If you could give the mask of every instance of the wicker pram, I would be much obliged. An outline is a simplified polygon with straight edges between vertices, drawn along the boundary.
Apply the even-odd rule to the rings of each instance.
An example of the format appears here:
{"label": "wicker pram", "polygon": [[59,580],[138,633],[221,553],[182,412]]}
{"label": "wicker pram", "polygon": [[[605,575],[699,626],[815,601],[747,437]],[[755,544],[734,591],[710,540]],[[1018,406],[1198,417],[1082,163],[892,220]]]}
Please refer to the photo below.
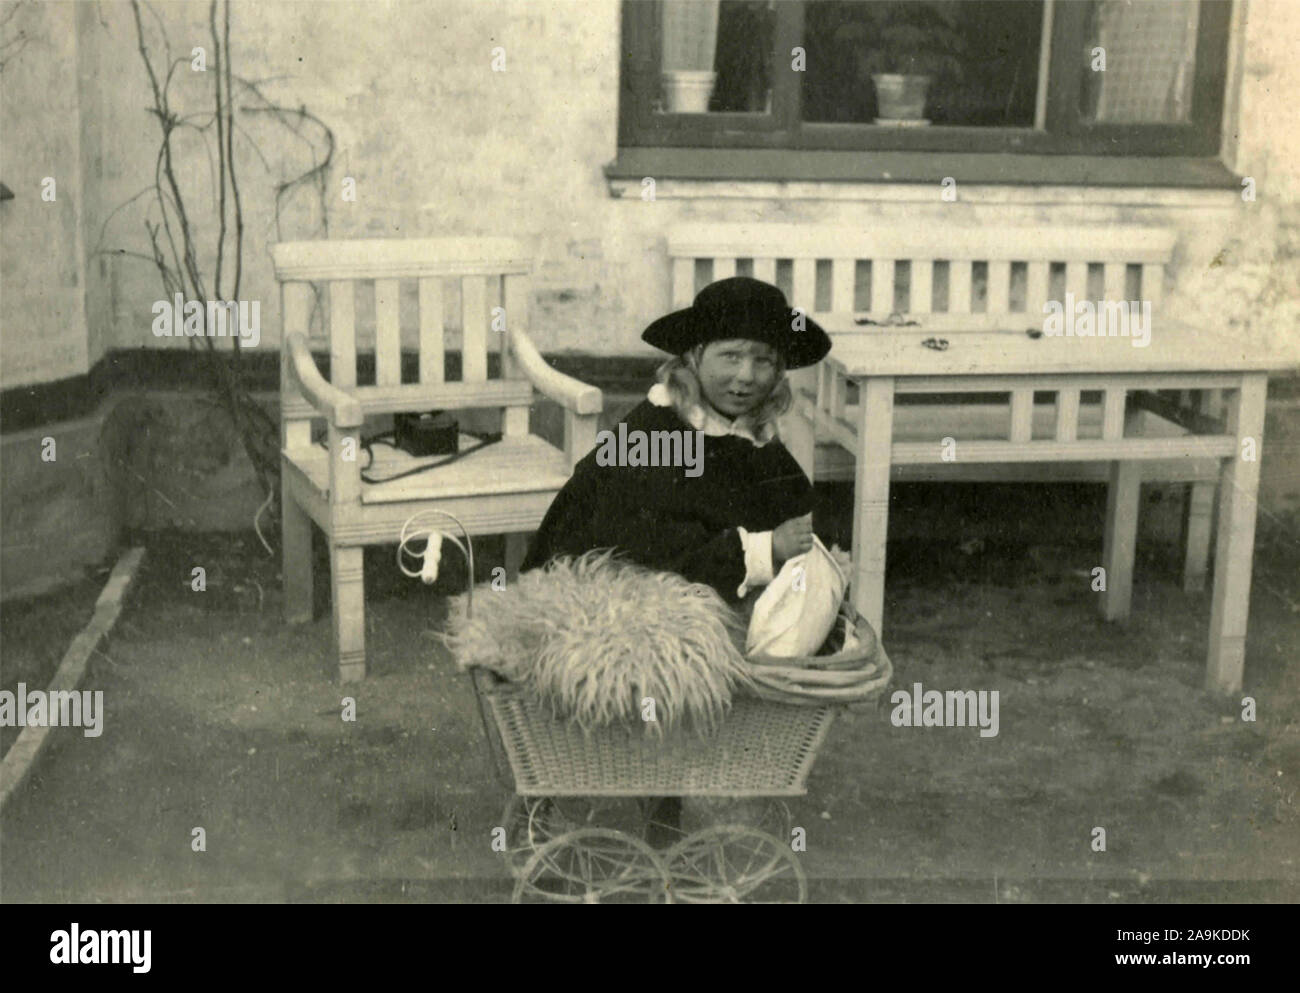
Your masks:
{"label": "wicker pram", "polygon": [[477,685],[513,777],[515,791],[523,796],[562,795],[640,796],[681,795],[730,797],[803,795],[809,770],[834,716],[832,706],[800,707],[745,697],[738,698],[716,731],[706,738],[678,730],[658,738],[639,728],[607,725],[584,733],[576,724],[556,719],[528,693],[480,670]]}
{"label": "wicker pram", "polygon": [[[514,791],[503,818],[508,865],[515,877],[513,902],[602,902],[626,900],[658,902],[803,902],[808,894],[804,873],[790,844],[789,814],[777,798],[805,794],[808,771],[834,717],[835,707],[802,707],[751,698],[738,698],[716,731],[705,739],[680,729],[659,738],[642,729],[614,726],[585,731],[553,716],[527,693],[486,670],[476,669],[472,675],[499,778]],[[687,834],[665,851],[652,849],[644,839],[654,807],[637,799],[666,796],[770,798],[748,822],[714,825]]]}
{"label": "wicker pram", "polygon": [[[758,683],[759,696],[737,696],[719,726],[706,736],[681,727],[658,736],[644,727],[608,726],[585,730],[555,716],[529,692],[484,668],[473,667],[470,674],[497,776],[513,793],[503,816],[505,855],[515,880],[513,902],[803,902],[807,895],[806,878],[793,845],[789,813],[780,798],[806,794],[806,779],[841,703],[820,703],[804,694],[802,707],[789,702],[807,682],[784,677],[776,690]],[[644,839],[655,811],[654,797],[753,798],[744,823],[713,823],[685,833],[666,849],[655,850]],[[852,650],[807,661],[833,681],[832,698],[842,693]],[[877,693],[890,681],[890,662],[871,636],[872,669],[859,701]],[[842,614],[845,639],[864,622],[848,607]]]}

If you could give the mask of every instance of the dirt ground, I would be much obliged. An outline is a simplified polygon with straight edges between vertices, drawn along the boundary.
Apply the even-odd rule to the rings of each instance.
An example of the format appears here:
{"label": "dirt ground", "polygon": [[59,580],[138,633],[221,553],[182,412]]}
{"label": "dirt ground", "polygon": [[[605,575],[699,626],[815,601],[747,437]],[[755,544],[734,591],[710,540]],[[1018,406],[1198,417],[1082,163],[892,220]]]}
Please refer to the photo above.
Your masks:
{"label": "dirt ground", "polygon": [[[1242,705],[1202,691],[1210,596],[1181,593],[1173,546],[1142,544],[1130,622],[1101,622],[1089,574],[1099,560],[1102,488],[939,488],[895,486],[884,640],[896,667],[895,688],[998,690],[1000,734],[984,739],[975,728],[894,728],[887,697],[876,710],[837,719],[814,767],[807,796],[793,801],[794,823],[806,829],[810,899],[821,901],[1047,902],[1294,901],[1300,896],[1300,543],[1294,523],[1260,520],[1244,695],[1256,700],[1258,720],[1242,721]],[[0,822],[0,898],[7,902],[225,901],[500,901],[509,897],[508,873],[489,841],[510,793],[495,781],[470,687],[435,640],[445,597],[465,580],[454,564],[433,589],[399,576],[389,548],[368,555],[368,679],[342,688],[334,680],[325,563],[317,565],[317,620],[296,629],[282,624],[278,563],[249,535],[149,535],[145,564],[126,609],[83,684],[106,694],[103,736],[60,730]],[[30,673],[56,662],[77,624],[10,623],[28,609],[49,611],[57,600],[6,606],[5,669]],[[843,542],[850,518],[842,490],[823,492],[817,530]],[[481,542],[483,577],[500,555],[499,541]],[[355,697],[357,721],[341,721],[342,697]],[[206,568],[206,592],[189,588],[195,565]],[[1091,850],[1095,827],[1106,829],[1106,851]],[[194,828],[204,828],[207,851],[191,850]]]}

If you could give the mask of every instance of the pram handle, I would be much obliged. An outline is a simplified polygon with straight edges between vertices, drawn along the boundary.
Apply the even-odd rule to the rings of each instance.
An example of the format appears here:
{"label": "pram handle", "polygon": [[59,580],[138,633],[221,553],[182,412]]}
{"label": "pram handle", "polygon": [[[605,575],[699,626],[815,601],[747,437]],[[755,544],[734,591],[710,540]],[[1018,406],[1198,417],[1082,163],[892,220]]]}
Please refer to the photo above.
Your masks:
{"label": "pram handle", "polygon": [[[440,535],[440,539],[447,538],[461,550],[466,560],[468,574],[466,592],[466,619],[472,621],[475,572],[472,539],[462,522],[453,514],[433,507],[418,512],[407,519],[402,528],[398,546],[399,566],[402,550],[408,538],[408,528],[424,515],[435,514],[454,522],[464,538],[464,544],[455,535]],[[497,680],[496,674],[477,666],[470,666],[469,673],[480,718],[489,741],[495,775],[504,784],[512,787],[512,783],[503,773],[499,754],[501,750],[493,735],[493,730],[486,711],[486,706],[479,680],[485,677],[490,680]]]}

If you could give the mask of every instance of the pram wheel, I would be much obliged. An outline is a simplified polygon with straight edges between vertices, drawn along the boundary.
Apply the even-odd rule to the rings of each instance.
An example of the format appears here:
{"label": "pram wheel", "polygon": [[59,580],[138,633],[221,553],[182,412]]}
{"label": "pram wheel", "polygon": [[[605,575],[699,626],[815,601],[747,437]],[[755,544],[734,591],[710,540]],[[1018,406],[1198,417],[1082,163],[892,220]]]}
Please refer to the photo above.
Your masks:
{"label": "pram wheel", "polygon": [[502,820],[506,836],[506,860],[511,876],[518,879],[526,862],[537,849],[554,835],[547,832],[546,814],[549,810],[549,798],[512,796],[507,803]]}
{"label": "pram wheel", "polygon": [[681,827],[683,837],[706,828],[721,825],[745,826],[781,838],[789,838],[793,822],[790,809],[780,797],[723,797],[693,796],[684,798]]}
{"label": "pram wheel", "polygon": [[642,829],[641,814],[637,801],[631,798],[566,796],[560,797],[522,797],[514,794],[507,803],[502,820],[506,833],[506,858],[511,875],[518,878],[530,856],[550,840],[582,827],[601,827],[621,830],[640,836]]}
{"label": "pram wheel", "polygon": [[741,825],[716,825],[692,833],[668,851],[665,856],[671,878],[673,899],[688,903],[804,903],[807,895],[806,877],[797,857],[786,842],[764,831]]}
{"label": "pram wheel", "polygon": [[623,831],[596,827],[583,827],[557,836],[544,843],[528,858],[518,876],[512,898],[512,903],[549,902],[572,903],[671,902],[671,884],[665,861],[641,840]]}

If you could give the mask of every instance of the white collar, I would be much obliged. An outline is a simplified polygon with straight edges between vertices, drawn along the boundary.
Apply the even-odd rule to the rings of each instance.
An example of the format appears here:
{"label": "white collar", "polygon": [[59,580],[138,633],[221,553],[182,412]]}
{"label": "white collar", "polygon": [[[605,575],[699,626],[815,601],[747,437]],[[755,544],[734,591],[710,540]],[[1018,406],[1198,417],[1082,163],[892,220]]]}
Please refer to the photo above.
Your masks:
{"label": "white collar", "polygon": [[[746,439],[756,446],[761,447],[775,438],[777,433],[775,423],[766,423],[756,434],[754,427],[754,419],[748,415],[743,415],[733,420],[728,420],[710,408],[697,403],[686,411],[678,411],[693,428],[711,437],[738,436]],[[647,398],[653,405],[660,407],[674,407],[671,395],[664,384],[657,383],[648,391]]]}

